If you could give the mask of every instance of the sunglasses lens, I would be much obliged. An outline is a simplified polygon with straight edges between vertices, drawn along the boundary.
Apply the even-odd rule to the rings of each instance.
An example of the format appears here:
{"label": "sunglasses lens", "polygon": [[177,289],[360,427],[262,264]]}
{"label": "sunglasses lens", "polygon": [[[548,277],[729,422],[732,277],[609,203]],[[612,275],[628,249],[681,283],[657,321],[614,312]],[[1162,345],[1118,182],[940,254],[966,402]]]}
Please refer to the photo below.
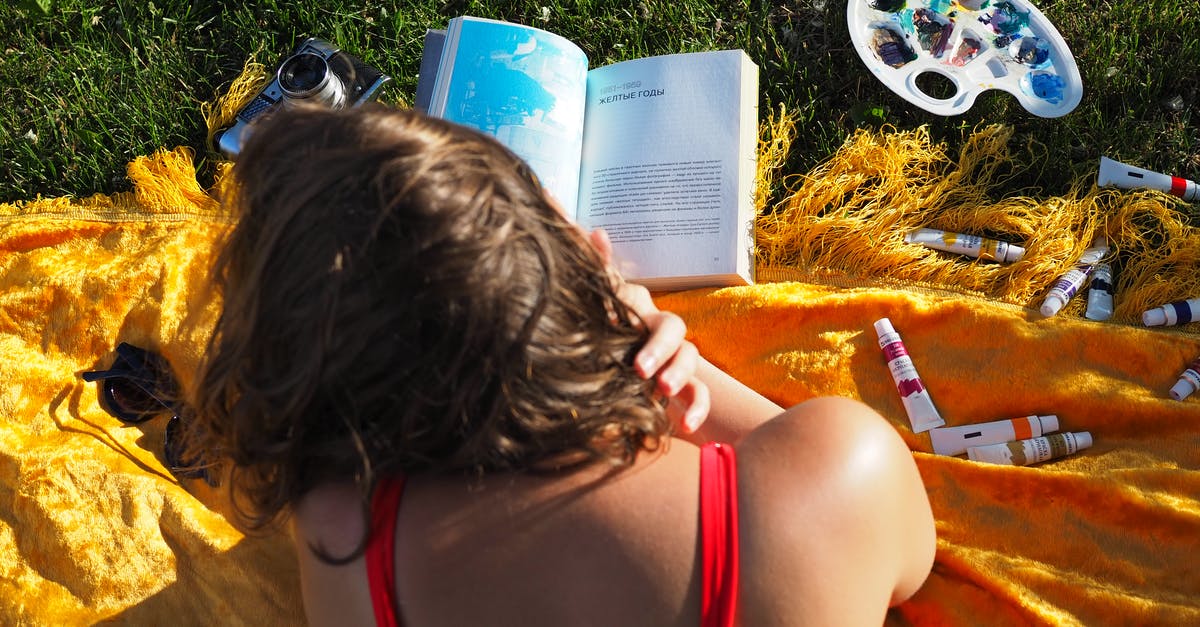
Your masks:
{"label": "sunglasses lens", "polygon": [[174,415],[168,422],[166,428],[164,446],[164,455],[167,467],[180,478],[203,478],[212,485],[212,482],[204,468],[196,468],[198,460],[194,459],[183,459],[184,445],[182,441],[182,421],[178,415]]}
{"label": "sunglasses lens", "polygon": [[110,403],[110,408],[116,416],[126,422],[133,423],[143,422],[167,410],[164,404],[128,379],[121,377],[116,377],[105,380],[106,400]]}

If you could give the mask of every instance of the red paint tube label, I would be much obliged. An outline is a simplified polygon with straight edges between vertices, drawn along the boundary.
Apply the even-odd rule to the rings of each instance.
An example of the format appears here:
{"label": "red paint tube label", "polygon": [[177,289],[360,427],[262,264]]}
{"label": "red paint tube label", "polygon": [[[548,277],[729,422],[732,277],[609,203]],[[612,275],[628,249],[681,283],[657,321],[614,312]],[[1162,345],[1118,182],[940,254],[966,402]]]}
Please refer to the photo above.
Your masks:
{"label": "red paint tube label", "polygon": [[1187,189],[1188,180],[1180,177],[1172,177],[1170,194],[1180,197],[1184,197]]}
{"label": "red paint tube label", "polygon": [[905,347],[903,343],[899,341],[895,341],[883,346],[883,350],[887,362],[890,362],[898,358],[903,357],[908,355]]}
{"label": "red paint tube label", "polygon": [[898,392],[903,399],[913,394],[919,393],[925,389],[920,379],[905,379],[899,381],[897,385]]}

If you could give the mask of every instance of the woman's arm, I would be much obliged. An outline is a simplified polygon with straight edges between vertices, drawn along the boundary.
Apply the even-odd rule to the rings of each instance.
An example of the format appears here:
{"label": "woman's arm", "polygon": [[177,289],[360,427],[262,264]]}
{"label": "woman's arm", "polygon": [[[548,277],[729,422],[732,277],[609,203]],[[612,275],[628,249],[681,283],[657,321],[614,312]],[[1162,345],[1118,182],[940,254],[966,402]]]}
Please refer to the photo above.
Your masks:
{"label": "woman's arm", "polygon": [[[693,344],[686,340],[686,325],[678,315],[658,309],[647,289],[642,286],[623,282],[614,268],[611,272],[618,285],[619,296],[646,324],[652,334],[635,359],[635,365],[644,378],[657,378],[660,392],[668,399],[667,413],[681,426],[679,435],[698,444],[710,441],[735,443],[759,425],[782,412],[783,408],[742,383],[704,359]],[[586,233],[586,238],[606,262],[611,262],[612,246],[605,230],[599,229]]]}
{"label": "woman's arm", "polygon": [[643,377],[658,379],[660,392],[668,399],[668,414],[682,421],[681,436],[698,444],[709,441],[735,443],[758,426],[783,412],[783,408],[704,359],[693,344],[686,340],[686,325],[678,315],[657,309],[647,289],[639,285],[626,284],[621,287],[621,298],[638,314],[651,332],[650,338],[634,360]]}

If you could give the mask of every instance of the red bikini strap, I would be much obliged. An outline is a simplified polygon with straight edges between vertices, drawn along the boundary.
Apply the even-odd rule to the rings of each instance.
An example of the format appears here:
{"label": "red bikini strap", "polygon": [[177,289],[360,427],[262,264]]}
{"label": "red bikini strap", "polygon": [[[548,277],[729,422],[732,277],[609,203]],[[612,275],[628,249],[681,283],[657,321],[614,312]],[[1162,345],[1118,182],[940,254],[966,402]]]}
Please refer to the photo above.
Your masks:
{"label": "red bikini strap", "polygon": [[719,443],[709,443],[701,448],[700,495],[702,582],[702,627],[725,627],[734,625],[737,603],[739,572],[738,519],[736,480],[736,460],[732,446]]}
{"label": "red bikini strap", "polygon": [[404,486],[404,477],[398,477],[381,479],[373,493],[371,506],[372,518],[371,531],[365,553],[368,580],[377,626],[382,627],[400,627],[401,621],[395,597],[396,584],[395,573],[395,530],[400,501]]}

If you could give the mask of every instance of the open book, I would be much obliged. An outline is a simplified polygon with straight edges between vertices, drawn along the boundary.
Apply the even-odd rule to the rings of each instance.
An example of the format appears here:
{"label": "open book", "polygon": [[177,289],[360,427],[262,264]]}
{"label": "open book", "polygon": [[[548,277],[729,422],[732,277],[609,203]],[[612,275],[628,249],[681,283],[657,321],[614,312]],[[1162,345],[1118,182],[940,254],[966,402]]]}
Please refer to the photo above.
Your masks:
{"label": "open book", "polygon": [[585,229],[605,228],[613,242],[614,260],[623,276],[656,291],[753,283],[753,230],[757,143],[758,68],[742,50],[674,54],[637,59],[590,70],[583,50],[563,37],[536,28],[479,18],[453,18],[446,30],[428,33],[418,84],[416,107],[430,114],[490,133],[524,159],[565,209]]}

